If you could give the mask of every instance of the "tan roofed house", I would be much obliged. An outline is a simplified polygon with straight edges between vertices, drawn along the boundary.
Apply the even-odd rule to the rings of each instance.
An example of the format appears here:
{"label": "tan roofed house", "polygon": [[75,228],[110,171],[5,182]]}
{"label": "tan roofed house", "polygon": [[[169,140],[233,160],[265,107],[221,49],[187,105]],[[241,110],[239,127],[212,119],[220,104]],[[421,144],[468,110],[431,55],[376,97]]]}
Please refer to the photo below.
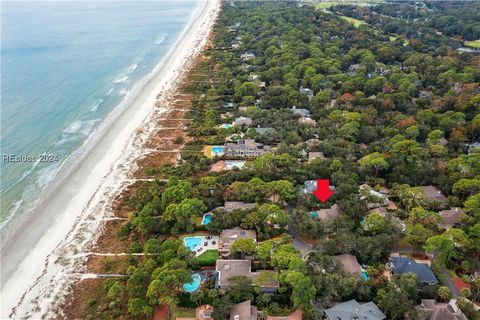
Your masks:
{"label": "tan roofed house", "polygon": [[325,209],[321,209],[317,211],[317,215],[318,219],[325,221],[331,222],[335,220],[340,214],[340,209],[336,204],[329,208]]}
{"label": "tan roofed house", "polygon": [[437,203],[441,205],[445,205],[448,203],[448,199],[446,197],[441,191],[440,189],[434,186],[420,186],[419,188],[422,190],[428,203],[430,204]]}
{"label": "tan roofed house", "polygon": [[221,232],[219,238],[218,248],[219,252],[222,256],[229,256],[231,252],[231,247],[234,241],[238,239],[251,239],[257,242],[256,231],[254,230],[244,230],[238,227],[233,229],[226,229]]}
{"label": "tan roofed house", "polygon": [[441,215],[442,221],[439,225],[439,227],[446,229],[450,229],[461,224],[461,217],[464,213],[462,209],[457,207],[453,207],[453,208],[447,210],[443,210],[439,212],[440,217]]}
{"label": "tan roofed house", "polygon": [[242,201],[228,201],[224,203],[223,209],[228,212],[230,212],[234,210],[250,210],[256,207],[256,203],[246,203]]}
{"label": "tan roofed house", "polygon": [[308,157],[308,163],[310,163],[314,160],[317,159],[325,159],[323,152],[309,152]]}
{"label": "tan roofed house", "polygon": [[351,274],[356,274],[361,275],[361,267],[356,257],[350,254],[342,254],[335,257],[341,262],[342,266],[343,264],[343,269],[347,272]]}
{"label": "tan roofed house", "polygon": [[216,261],[216,267],[215,288],[222,288],[230,286],[230,278],[242,276],[248,278],[252,281],[252,285],[260,276],[264,281],[258,285],[263,292],[275,292],[279,285],[275,271],[267,270],[262,270],[255,272],[251,272],[251,260],[245,260],[233,259],[225,260],[221,259]]}
{"label": "tan roofed house", "polygon": [[252,301],[248,300],[237,304],[232,307],[230,314],[230,320],[256,320],[258,315],[258,312],[256,307],[251,305],[251,302]]}

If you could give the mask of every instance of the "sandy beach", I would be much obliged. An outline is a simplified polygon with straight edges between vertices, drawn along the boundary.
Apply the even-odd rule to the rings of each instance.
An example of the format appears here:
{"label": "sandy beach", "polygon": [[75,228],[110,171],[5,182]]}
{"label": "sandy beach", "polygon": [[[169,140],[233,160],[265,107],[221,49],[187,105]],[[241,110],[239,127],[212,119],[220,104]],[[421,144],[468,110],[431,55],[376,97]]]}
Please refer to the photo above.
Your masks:
{"label": "sandy beach", "polygon": [[57,180],[42,197],[40,204],[34,212],[23,220],[2,245],[1,288],[1,319],[12,318],[16,319],[28,317],[32,319],[45,318],[49,319],[62,318],[58,308],[64,298],[69,284],[81,277],[86,258],[85,254],[94,246],[101,232],[102,222],[113,217],[112,210],[113,199],[131,182],[132,174],[136,169],[136,161],[148,151],[147,144],[158,122],[152,121],[167,109],[163,103],[174,92],[180,76],[204,46],[220,8],[220,0],[200,0],[198,7],[179,39],[169,52],[150,74],[140,81],[117,108],[110,113],[84,145],[72,155],[71,161],[66,163]]}

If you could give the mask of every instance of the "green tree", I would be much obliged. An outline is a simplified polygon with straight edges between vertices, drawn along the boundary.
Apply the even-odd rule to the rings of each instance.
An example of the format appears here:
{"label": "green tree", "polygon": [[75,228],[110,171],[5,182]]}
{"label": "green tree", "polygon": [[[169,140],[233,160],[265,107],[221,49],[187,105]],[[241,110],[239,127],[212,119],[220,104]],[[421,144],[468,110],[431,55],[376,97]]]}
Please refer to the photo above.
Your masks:
{"label": "green tree", "polygon": [[254,253],[255,251],[256,244],[254,240],[252,239],[239,238],[239,239],[234,240],[231,246],[231,253],[235,255],[236,255],[240,254],[242,259],[246,256],[244,255],[250,255]]}
{"label": "green tree", "polygon": [[374,152],[374,153],[369,154],[360,159],[359,162],[361,167],[367,170],[373,170],[374,177],[377,177],[379,171],[382,170],[388,169],[389,165],[387,161],[385,159],[384,155],[378,152]]}

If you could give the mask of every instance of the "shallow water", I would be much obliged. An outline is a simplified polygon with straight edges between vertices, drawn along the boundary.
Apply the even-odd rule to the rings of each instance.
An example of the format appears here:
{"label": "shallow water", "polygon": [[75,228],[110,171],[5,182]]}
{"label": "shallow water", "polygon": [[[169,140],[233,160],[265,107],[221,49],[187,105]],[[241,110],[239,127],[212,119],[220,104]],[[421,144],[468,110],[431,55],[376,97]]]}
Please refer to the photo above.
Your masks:
{"label": "shallow water", "polygon": [[[1,204],[0,227],[4,226],[11,218],[33,208],[42,190],[56,175],[66,158],[95,132],[95,128],[108,113],[126,97],[135,82],[150,71],[152,67],[166,54],[188,21],[198,1],[162,1],[145,2],[133,1],[48,1],[34,2],[18,1],[2,2],[1,19],[2,34],[1,53],[2,58],[1,81]],[[19,156],[14,159],[8,155]]]}

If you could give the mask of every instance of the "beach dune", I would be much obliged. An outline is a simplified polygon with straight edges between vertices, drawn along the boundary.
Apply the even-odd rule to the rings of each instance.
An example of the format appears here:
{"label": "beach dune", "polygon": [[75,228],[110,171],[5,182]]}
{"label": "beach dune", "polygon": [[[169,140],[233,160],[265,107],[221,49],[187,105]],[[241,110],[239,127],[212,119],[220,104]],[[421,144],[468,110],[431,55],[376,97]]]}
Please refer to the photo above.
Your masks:
{"label": "beach dune", "polygon": [[1,319],[31,317],[59,318],[57,307],[62,301],[69,285],[78,278],[84,267],[85,256],[81,254],[93,246],[101,230],[102,221],[112,216],[110,205],[115,197],[126,184],[134,168],[135,160],[143,154],[142,147],[154,129],[153,115],[160,110],[154,103],[171,94],[182,71],[202,49],[220,9],[220,2],[216,0],[201,0],[189,23],[176,43],[169,52],[150,74],[137,83],[136,87],[128,94],[125,101],[109,114],[85,144],[73,154],[60,173],[56,183],[51,185],[32,214],[25,218],[7,238],[2,239],[1,292]]}

